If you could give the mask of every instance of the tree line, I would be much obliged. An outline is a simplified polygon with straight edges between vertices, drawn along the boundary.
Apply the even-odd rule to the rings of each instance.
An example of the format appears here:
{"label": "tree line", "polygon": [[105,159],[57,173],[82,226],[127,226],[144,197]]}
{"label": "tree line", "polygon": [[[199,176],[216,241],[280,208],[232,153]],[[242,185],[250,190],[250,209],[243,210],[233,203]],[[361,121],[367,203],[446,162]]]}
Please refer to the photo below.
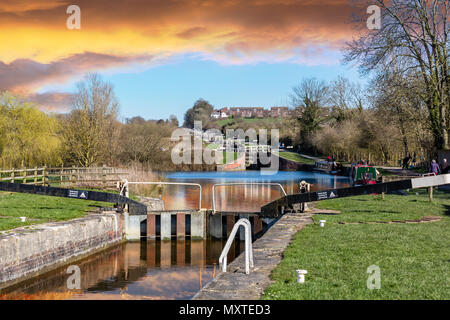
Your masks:
{"label": "tree line", "polygon": [[[355,26],[360,26],[360,36],[347,44],[344,50],[344,63],[357,62],[363,75],[370,77],[370,82],[363,92],[356,86],[341,78],[329,85],[311,80],[305,81],[298,87],[294,89],[294,100],[300,102],[306,113],[301,119],[303,133],[301,137],[303,147],[309,148],[313,147],[323,153],[337,153],[348,159],[357,159],[360,154],[371,155],[380,163],[390,162],[395,154],[401,152],[405,157],[410,154],[420,153],[422,158],[428,160],[435,155],[437,151],[450,149],[449,136],[450,114],[450,95],[449,16],[450,3],[445,0],[417,0],[413,1],[399,0],[376,0],[375,2],[381,9],[381,29],[365,30],[365,15],[355,16]],[[326,104],[324,97],[328,98],[328,117],[322,115],[317,106]]]}
{"label": "tree line", "polygon": [[98,74],[88,74],[84,80],[78,83],[70,112],[66,114],[48,114],[39,110],[36,106],[28,102],[23,102],[9,92],[5,92],[0,95],[0,168],[15,168],[39,166],[43,165],[52,166],[81,166],[86,167],[96,165],[129,165],[138,163],[143,166],[155,168],[155,164],[160,164],[161,169],[166,161],[170,167],[170,136],[172,131],[178,127],[178,121],[174,115],[167,120],[147,121],[140,117],[136,117],[119,121],[119,104],[115,96],[112,85],[102,80]]}

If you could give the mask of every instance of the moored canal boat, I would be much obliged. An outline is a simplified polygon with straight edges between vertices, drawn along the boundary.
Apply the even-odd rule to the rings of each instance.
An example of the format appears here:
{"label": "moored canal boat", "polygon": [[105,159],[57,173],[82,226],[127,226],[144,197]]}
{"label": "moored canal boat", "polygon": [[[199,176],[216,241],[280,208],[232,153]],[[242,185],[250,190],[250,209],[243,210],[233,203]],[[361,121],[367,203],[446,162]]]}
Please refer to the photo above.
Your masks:
{"label": "moored canal boat", "polygon": [[378,181],[380,174],[376,168],[372,166],[368,165],[360,164],[353,164],[351,169],[350,176],[352,183],[353,186],[356,186],[372,184],[376,184]]}
{"label": "moored canal boat", "polygon": [[340,163],[335,162],[331,161],[316,161],[313,170],[329,174],[338,175],[341,171],[341,167]]}

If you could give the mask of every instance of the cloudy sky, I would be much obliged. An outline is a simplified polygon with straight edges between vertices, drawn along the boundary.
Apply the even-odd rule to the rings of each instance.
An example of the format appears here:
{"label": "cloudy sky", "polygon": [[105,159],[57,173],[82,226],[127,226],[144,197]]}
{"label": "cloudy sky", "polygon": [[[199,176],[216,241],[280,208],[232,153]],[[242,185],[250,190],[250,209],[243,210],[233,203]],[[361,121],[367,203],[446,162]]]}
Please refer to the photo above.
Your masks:
{"label": "cloudy sky", "polygon": [[[149,119],[167,118],[172,113],[181,119],[185,110],[199,98],[208,99],[214,106],[260,106],[287,105],[289,92],[303,77],[333,78],[340,74],[358,81],[357,71],[350,66],[341,66],[341,47],[355,35],[354,27],[349,23],[352,13],[361,13],[350,0],[86,0],[65,1],[47,0],[0,0],[0,90],[8,90],[34,101],[43,109],[58,112],[67,112],[70,108],[70,98],[76,89],[76,84],[87,72],[97,72],[113,84],[120,103],[123,118],[139,115]],[[67,6],[77,4],[81,10],[81,30],[67,29]]]}

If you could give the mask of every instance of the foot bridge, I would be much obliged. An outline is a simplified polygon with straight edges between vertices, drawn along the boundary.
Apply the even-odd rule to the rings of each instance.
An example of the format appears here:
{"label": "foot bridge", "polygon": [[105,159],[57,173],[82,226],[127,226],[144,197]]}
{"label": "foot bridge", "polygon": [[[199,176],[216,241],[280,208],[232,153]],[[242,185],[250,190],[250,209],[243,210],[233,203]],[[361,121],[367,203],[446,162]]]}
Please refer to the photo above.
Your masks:
{"label": "foot bridge", "polygon": [[[193,239],[203,239],[209,236],[220,239],[227,238],[232,231],[234,225],[240,218],[247,218],[251,223],[251,234],[255,237],[269,227],[279,217],[287,212],[298,211],[304,211],[305,203],[368,194],[379,194],[408,189],[427,188],[443,185],[450,184],[450,174],[435,176],[426,176],[370,185],[325,190],[310,192],[307,183],[300,182],[300,193],[292,194],[287,194],[282,185],[275,183],[225,183],[213,185],[211,197],[211,209],[202,208],[202,185],[193,183],[161,182],[129,182],[125,180],[117,184],[121,194],[31,185],[14,183],[0,182],[0,190],[4,191],[28,193],[41,195],[74,198],[74,199],[98,201],[113,203],[115,212],[123,213],[127,240],[138,240],[142,238],[168,240],[173,238],[182,239],[189,237]],[[199,204],[195,209],[177,210],[165,210],[161,200],[155,199],[159,203],[144,203],[129,198],[129,186],[135,184],[160,185],[181,185],[198,188],[199,196]],[[282,196],[262,206],[260,210],[255,212],[221,211],[217,205],[216,189],[237,186],[253,186],[260,185],[279,188]],[[246,232],[242,229],[237,235],[243,240]],[[251,196],[248,200],[244,194],[245,201],[252,201]]]}

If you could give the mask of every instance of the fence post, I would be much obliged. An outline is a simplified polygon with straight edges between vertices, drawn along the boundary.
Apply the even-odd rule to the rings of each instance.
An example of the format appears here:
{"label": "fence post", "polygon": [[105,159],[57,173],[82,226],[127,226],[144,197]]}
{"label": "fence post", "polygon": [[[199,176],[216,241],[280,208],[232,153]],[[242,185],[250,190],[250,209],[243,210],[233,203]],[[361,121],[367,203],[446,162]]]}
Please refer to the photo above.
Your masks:
{"label": "fence post", "polygon": [[26,171],[27,173],[26,168],[23,168],[23,184],[26,184],[27,180],[26,182],[26,175],[27,177]]}
{"label": "fence post", "polygon": [[104,190],[106,187],[106,173],[105,169],[106,171],[105,165],[103,165],[102,170],[102,186]]}
{"label": "fence post", "polygon": [[47,174],[47,170],[46,165],[44,165],[43,170],[42,182],[43,186],[46,186],[47,184],[47,180],[46,178]]}
{"label": "fence post", "polygon": [[60,187],[64,186],[63,185],[63,175],[64,167],[62,163],[60,171]]}
{"label": "fence post", "polygon": [[13,166],[11,173],[11,177],[10,175],[11,179],[11,183],[14,183],[14,170],[15,170]]}
{"label": "fence post", "polygon": [[[385,194],[386,193],[382,192],[382,200],[386,199],[385,198]],[[383,180],[385,180],[383,175],[381,178],[381,182],[384,183],[385,181]]]}
{"label": "fence post", "polygon": [[72,186],[75,186],[76,182],[75,170],[75,166],[72,166],[71,175],[71,180]]}
{"label": "fence post", "polygon": [[37,181],[38,171],[37,169],[39,168],[35,167],[34,170],[34,185],[37,185]]}
{"label": "fence post", "polygon": [[432,186],[428,188],[429,198],[429,202],[433,202],[433,188]]}

